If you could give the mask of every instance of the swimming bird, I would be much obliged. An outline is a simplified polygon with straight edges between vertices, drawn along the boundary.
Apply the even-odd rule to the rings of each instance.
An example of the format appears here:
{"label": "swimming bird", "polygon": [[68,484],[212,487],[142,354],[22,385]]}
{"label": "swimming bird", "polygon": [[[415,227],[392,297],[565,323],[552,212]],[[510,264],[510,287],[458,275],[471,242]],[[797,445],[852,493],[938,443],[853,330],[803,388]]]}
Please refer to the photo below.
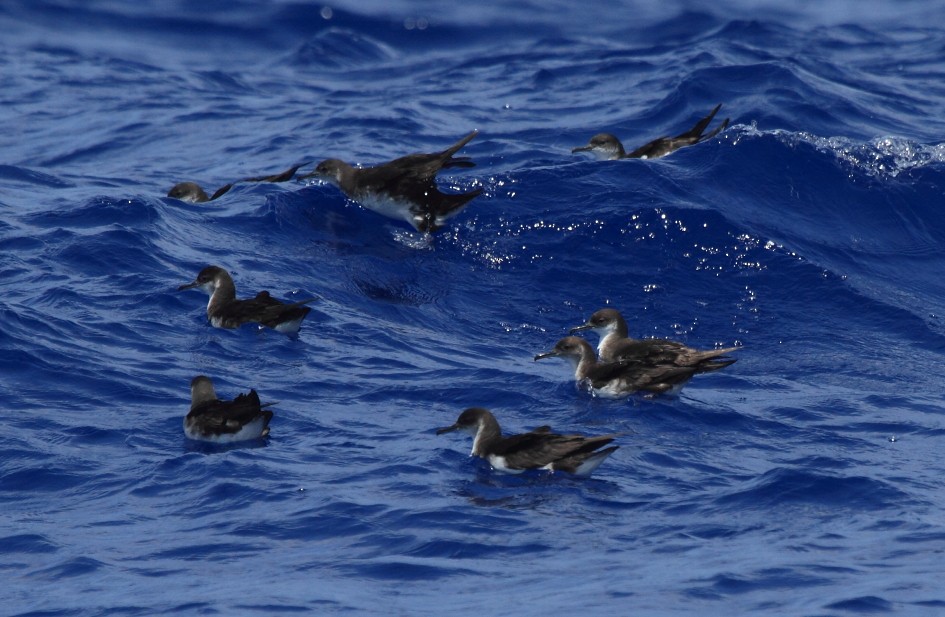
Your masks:
{"label": "swimming bird", "polygon": [[195,281],[178,286],[178,291],[194,288],[199,288],[211,295],[207,307],[207,315],[212,326],[220,328],[236,328],[246,323],[258,323],[284,333],[293,333],[298,331],[302,321],[311,309],[303,305],[318,299],[312,298],[290,303],[284,303],[271,297],[269,291],[261,291],[253,299],[237,300],[235,285],[229,273],[223,268],[216,266],[208,266],[199,272]]}
{"label": "swimming bird", "polygon": [[535,356],[535,361],[551,357],[562,357],[572,362],[575,372],[575,379],[579,385],[587,385],[595,395],[608,397],[622,397],[638,391],[656,394],[679,390],[694,375],[699,371],[696,367],[634,361],[598,362],[593,348],[585,339],[575,336],[569,336],[559,340],[553,349]]}
{"label": "swimming bird", "polygon": [[490,411],[482,408],[469,408],[462,412],[453,425],[437,429],[437,435],[459,430],[473,435],[474,439],[471,454],[487,460],[495,470],[511,473],[520,473],[528,469],[560,470],[581,476],[588,476],[619,446],[613,446],[602,450],[598,450],[613,441],[617,435],[586,437],[578,435],[562,435],[553,433],[547,425],[527,433],[503,437],[498,422]]}
{"label": "swimming bird", "polygon": [[648,364],[670,364],[678,366],[691,366],[699,373],[721,369],[737,360],[724,357],[740,348],[734,347],[702,351],[688,347],[682,343],[666,339],[634,339],[629,337],[627,323],[619,312],[611,308],[604,308],[593,313],[586,323],[571,329],[570,334],[586,330],[595,331],[600,337],[598,352],[601,361],[610,362],[619,360],[641,362]]}
{"label": "swimming bird", "polygon": [[170,189],[167,196],[191,203],[201,203],[214,200],[225,194],[238,182],[285,182],[292,179],[297,171],[302,165],[297,165],[277,174],[242,179],[235,182],[226,184],[218,189],[210,197],[196,182],[180,182]]}
{"label": "swimming bird", "polygon": [[459,194],[446,194],[439,191],[434,178],[443,167],[475,167],[474,163],[467,157],[452,157],[477,135],[479,131],[474,131],[444,151],[430,154],[412,154],[372,167],[356,168],[339,159],[328,159],[318,163],[313,172],[300,178],[317,177],[337,185],[344,194],[365,207],[390,218],[407,220],[417,231],[428,233],[436,231],[443,226],[448,219],[458,214],[469,201],[482,193],[482,188]]}
{"label": "swimming bird", "polygon": [[626,158],[633,158],[650,159],[664,156],[682,147],[692,145],[711,138],[723,130],[728,126],[729,119],[725,118],[719,127],[707,134],[703,133],[720,108],[722,104],[718,104],[706,117],[701,120],[690,130],[675,137],[660,137],[626,154],[622,144],[616,136],[608,133],[600,133],[592,137],[586,146],[577,147],[572,149],[572,153],[588,151],[603,159],[612,160]]}
{"label": "swimming bird", "polygon": [[194,182],[187,181],[175,184],[168,192],[167,196],[187,202],[192,203],[201,203],[209,201],[218,197],[229,190],[232,186],[232,184],[225,185],[214,194],[213,198],[209,197],[200,185]]}
{"label": "swimming bird", "polygon": [[266,437],[270,433],[269,425],[274,412],[263,409],[273,403],[261,404],[257,392],[252,388],[248,394],[240,394],[232,401],[218,400],[212,381],[208,377],[201,375],[191,380],[191,408],[183,422],[185,435],[190,439],[225,443]]}

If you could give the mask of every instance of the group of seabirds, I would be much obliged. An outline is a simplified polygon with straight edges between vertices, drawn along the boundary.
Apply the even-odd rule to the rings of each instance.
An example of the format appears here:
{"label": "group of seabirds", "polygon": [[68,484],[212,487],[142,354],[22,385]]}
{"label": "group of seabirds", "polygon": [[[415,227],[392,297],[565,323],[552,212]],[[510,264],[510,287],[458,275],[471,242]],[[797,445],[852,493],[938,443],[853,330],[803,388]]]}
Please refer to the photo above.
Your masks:
{"label": "group of seabirds", "polygon": [[[612,307],[595,311],[584,324],[576,326],[549,351],[534,356],[535,361],[556,356],[571,361],[576,382],[599,396],[620,397],[639,392],[649,396],[677,392],[696,374],[720,370],[736,361],[728,356],[738,347],[700,351],[668,339],[631,339],[625,319]],[[370,167],[355,167],[338,159],[325,159],[301,179],[316,177],[335,185],[350,199],[387,217],[406,220],[419,232],[434,233],[483,191],[479,189],[464,193],[446,194],[439,191],[434,178],[443,168],[476,166],[469,158],[454,156],[479,133],[475,130],[442,152],[412,154]],[[587,436],[554,433],[547,425],[522,434],[505,436],[492,412],[476,406],[463,411],[453,425],[436,430],[438,434],[461,430],[474,436],[471,454],[486,460],[495,469],[516,474],[531,468],[566,472],[588,477],[618,446],[607,446],[619,435]],[[253,322],[286,334],[297,333],[315,298],[283,303],[262,290],[253,298],[238,299],[234,280],[224,268],[210,265],[200,271],[194,281],[181,285],[178,290],[198,288],[210,295],[206,313],[212,327],[235,328]],[[232,400],[219,400],[209,377],[199,375],[191,381],[191,407],[182,424],[188,439],[224,443],[268,437],[272,403],[262,403],[255,389]],[[721,107],[721,103],[689,130],[675,137],[659,137],[628,153],[618,138],[608,133],[595,134],[586,145],[572,149],[572,153],[589,152],[601,159],[657,158],[715,136],[728,126],[728,117],[707,134],[706,130]],[[210,196],[194,181],[176,184],[167,196],[196,204],[215,200],[230,190],[235,182],[219,188]],[[242,179],[237,182],[286,182],[294,179],[301,165],[277,174]],[[596,352],[588,341],[574,334],[590,330],[600,337]]]}

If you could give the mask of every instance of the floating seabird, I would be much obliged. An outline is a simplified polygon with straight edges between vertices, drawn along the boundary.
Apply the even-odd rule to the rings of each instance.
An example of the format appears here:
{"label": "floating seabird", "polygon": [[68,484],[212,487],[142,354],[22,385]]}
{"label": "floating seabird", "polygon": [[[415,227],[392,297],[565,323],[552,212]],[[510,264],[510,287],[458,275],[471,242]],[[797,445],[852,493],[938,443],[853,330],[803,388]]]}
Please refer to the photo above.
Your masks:
{"label": "floating seabird", "polygon": [[471,454],[487,460],[495,469],[510,473],[520,473],[528,469],[560,470],[581,476],[588,476],[619,446],[613,446],[602,450],[598,450],[612,441],[618,435],[608,435],[593,437],[585,437],[578,435],[563,435],[552,433],[550,427],[544,426],[528,433],[503,437],[498,422],[490,411],[482,408],[469,408],[462,412],[454,425],[437,429],[437,435],[458,430],[471,434],[474,438]]}
{"label": "floating seabird", "polygon": [[672,364],[650,363],[643,361],[630,361],[598,362],[593,348],[585,339],[575,336],[569,336],[559,340],[553,349],[535,356],[535,361],[551,357],[562,357],[572,362],[575,372],[575,379],[579,385],[587,385],[594,394],[607,397],[621,397],[636,392],[645,392],[655,394],[678,391],[694,374],[727,366],[728,362],[716,367],[703,370],[692,366],[677,366]]}
{"label": "floating seabird", "polygon": [[261,438],[269,435],[269,425],[274,413],[265,409],[273,403],[262,405],[257,393],[254,389],[247,394],[240,394],[232,401],[218,400],[212,381],[208,377],[201,375],[191,380],[191,408],[183,422],[185,435],[190,439],[222,443]]}
{"label": "floating seabird", "polygon": [[390,218],[407,220],[416,230],[423,232],[433,232],[443,226],[448,219],[456,215],[471,200],[482,193],[482,188],[459,194],[446,194],[439,191],[434,178],[443,167],[475,167],[474,163],[467,157],[453,158],[453,155],[477,135],[479,131],[474,131],[444,151],[430,154],[412,154],[372,167],[356,168],[339,159],[328,159],[319,163],[313,172],[301,178],[316,177],[326,180],[338,186],[345,195],[365,207]]}
{"label": "floating seabird", "polygon": [[737,361],[723,356],[739,349],[734,347],[702,351],[688,347],[682,343],[666,339],[634,339],[629,337],[627,324],[618,310],[610,308],[604,308],[593,313],[586,323],[571,329],[570,334],[586,330],[595,331],[600,337],[598,352],[601,361],[610,362],[619,360],[642,362],[646,364],[670,364],[678,366],[689,366],[695,368],[697,373],[718,370]]}
{"label": "floating seabird", "polygon": [[179,286],[177,291],[194,288],[199,288],[211,295],[207,307],[207,315],[212,326],[220,328],[236,328],[246,323],[258,323],[284,333],[293,333],[298,331],[302,321],[311,309],[304,305],[317,299],[312,298],[290,303],[284,303],[271,297],[268,291],[261,291],[253,299],[237,300],[234,281],[226,270],[217,266],[208,266],[201,271],[193,282]]}
{"label": "floating seabird", "polygon": [[292,179],[297,171],[302,165],[296,165],[281,173],[265,176],[246,178],[225,185],[217,189],[210,197],[196,182],[180,182],[170,189],[167,196],[192,203],[201,203],[214,200],[228,192],[238,182],[271,182],[275,183],[288,181]]}
{"label": "floating seabird", "polygon": [[704,118],[697,123],[692,129],[675,137],[660,137],[628,153],[624,149],[623,145],[617,137],[608,133],[600,133],[592,137],[586,146],[573,148],[572,153],[588,151],[600,158],[611,160],[625,158],[633,158],[650,159],[664,156],[682,147],[692,145],[711,138],[723,130],[728,126],[729,119],[725,118],[719,127],[707,134],[703,133],[720,108],[720,103]]}
{"label": "floating seabird", "polygon": [[[202,203],[212,200],[198,183],[186,181],[174,185],[167,194],[167,196],[183,201],[191,203]],[[218,197],[229,190],[233,184],[227,184],[215,193],[213,198]]]}

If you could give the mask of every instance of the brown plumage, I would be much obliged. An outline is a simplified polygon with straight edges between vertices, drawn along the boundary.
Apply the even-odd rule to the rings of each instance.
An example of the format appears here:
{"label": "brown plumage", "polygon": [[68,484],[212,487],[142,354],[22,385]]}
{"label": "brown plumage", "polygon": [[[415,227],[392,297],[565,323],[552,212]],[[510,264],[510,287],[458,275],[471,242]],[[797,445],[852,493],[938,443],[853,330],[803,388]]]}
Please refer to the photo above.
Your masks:
{"label": "brown plumage", "polygon": [[238,182],[270,182],[277,183],[291,180],[301,165],[296,165],[282,172],[276,174],[246,178],[225,185],[217,189],[210,197],[196,182],[181,182],[173,186],[168,193],[167,196],[192,203],[202,203],[215,200],[229,191]]}
{"label": "brown plumage", "polygon": [[724,356],[740,349],[736,347],[708,350],[698,350],[687,346],[682,343],[666,339],[638,339],[630,338],[626,322],[618,310],[610,308],[597,310],[584,324],[571,329],[570,334],[586,330],[594,331],[601,337],[598,348],[598,353],[602,362],[625,361],[639,362],[648,365],[671,365],[683,367],[692,367],[697,374],[721,369],[737,361]]}
{"label": "brown plumage", "polygon": [[580,147],[573,148],[572,153],[588,151],[603,159],[641,158],[650,159],[664,156],[680,148],[698,143],[714,136],[726,128],[729,122],[728,118],[724,119],[720,126],[707,134],[703,133],[721,107],[720,103],[704,118],[698,122],[689,130],[675,137],[660,137],[628,153],[624,149],[623,145],[617,137],[608,133],[600,133],[592,137],[587,145]]}
{"label": "brown plumage", "polygon": [[217,266],[208,266],[201,271],[193,282],[178,286],[179,291],[198,287],[210,295],[207,310],[207,316],[213,326],[221,328],[236,328],[246,323],[258,323],[281,332],[290,333],[297,332],[303,319],[312,310],[304,305],[317,299],[311,298],[291,303],[284,303],[271,297],[269,291],[261,291],[253,299],[237,300],[235,285],[229,273],[224,269]]}
{"label": "brown plumage", "polygon": [[694,367],[636,361],[620,360],[612,362],[598,362],[594,350],[586,340],[576,336],[569,336],[559,340],[553,349],[535,356],[535,361],[551,357],[562,357],[572,362],[575,372],[575,380],[580,384],[587,384],[595,394],[610,397],[625,396],[635,392],[643,392],[658,394],[680,389],[698,371]]}
{"label": "brown plumage", "polygon": [[272,404],[262,405],[256,391],[252,390],[246,394],[239,394],[235,399],[228,401],[218,399],[212,382],[208,377],[201,375],[191,380],[191,408],[183,423],[185,434],[191,439],[216,442],[230,442],[265,437],[269,435],[269,425],[274,413],[263,408]]}
{"label": "brown plumage", "polygon": [[463,411],[453,425],[437,429],[437,434],[460,430],[474,436],[472,454],[486,460],[496,469],[511,473],[518,473],[528,469],[547,469],[553,471],[562,471],[583,476],[589,475],[619,446],[615,446],[602,450],[598,449],[612,442],[616,434],[592,437],[551,433],[550,427],[544,426],[527,433],[503,437],[498,422],[490,411],[482,408],[470,408]]}
{"label": "brown plumage", "polygon": [[315,176],[337,185],[345,195],[367,208],[391,218],[407,220],[416,230],[423,232],[434,232],[443,226],[448,219],[454,216],[471,200],[482,193],[482,188],[459,194],[446,194],[439,191],[435,181],[436,174],[444,167],[475,167],[474,163],[466,157],[453,158],[455,154],[477,135],[479,131],[474,131],[444,151],[430,154],[412,154],[372,167],[356,168],[338,159],[328,159],[319,163],[313,172],[302,178]]}

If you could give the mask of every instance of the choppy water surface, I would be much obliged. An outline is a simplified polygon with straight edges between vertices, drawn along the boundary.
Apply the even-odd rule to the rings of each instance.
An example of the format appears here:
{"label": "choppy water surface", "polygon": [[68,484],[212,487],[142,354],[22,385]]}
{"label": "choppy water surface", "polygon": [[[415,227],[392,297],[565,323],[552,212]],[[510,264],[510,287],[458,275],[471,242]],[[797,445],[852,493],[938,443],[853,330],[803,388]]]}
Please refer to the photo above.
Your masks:
{"label": "choppy water surface", "polygon": [[[0,54],[0,246],[0,337],[5,433],[0,461],[0,555],[5,613],[19,615],[276,614],[290,612],[424,615],[589,613],[762,615],[941,614],[945,541],[942,395],[945,342],[945,163],[945,30],[931,20],[942,3],[836,4],[799,12],[735,1],[706,8],[675,2],[652,8],[591,3],[506,3],[448,8],[425,2],[325,5],[296,2],[44,2],[4,2]],[[367,165],[411,152],[440,150],[474,128],[481,134],[463,150],[479,166],[445,171],[441,186],[485,192],[441,234],[428,238],[345,200],[335,188],[315,182],[240,184],[216,202],[190,205],[163,196],[177,180],[195,180],[208,188],[332,156]],[[736,365],[695,379],[677,398],[604,400],[575,389],[564,362],[531,360],[605,304],[622,310],[636,336],[672,337],[698,347],[741,345]],[[469,438],[433,433],[470,405],[489,407],[511,433],[546,424],[570,433],[623,433],[616,453],[589,479],[530,474],[503,477],[469,456]],[[211,262],[231,270],[241,293],[320,298],[296,339],[250,327],[226,332],[206,325],[203,294],[175,290]],[[277,401],[270,440],[225,449],[187,442],[180,427],[195,374],[209,374],[226,399],[254,386],[265,401]],[[600,162],[569,153],[601,129],[618,134],[629,148],[688,128],[720,101],[732,126],[717,138],[660,160]]]}

